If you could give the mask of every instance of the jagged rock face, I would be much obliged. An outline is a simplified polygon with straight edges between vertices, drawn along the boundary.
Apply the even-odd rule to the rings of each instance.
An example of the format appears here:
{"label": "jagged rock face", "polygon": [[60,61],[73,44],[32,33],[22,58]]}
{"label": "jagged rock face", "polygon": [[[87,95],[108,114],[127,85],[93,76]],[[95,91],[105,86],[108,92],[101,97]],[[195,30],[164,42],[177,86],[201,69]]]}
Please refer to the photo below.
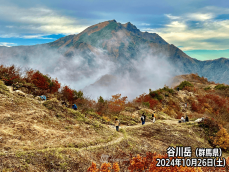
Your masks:
{"label": "jagged rock face", "polygon": [[177,68],[181,72],[178,74],[197,73],[201,76],[207,77],[208,79],[216,82],[227,83],[229,84],[229,60],[224,58],[211,61],[201,61],[191,58],[174,45],[168,43],[155,33],[142,32],[135,26],[129,22],[125,24],[118,23],[114,20],[110,20],[89,27],[82,32],[76,35],[70,35],[59,39],[53,42],[46,44],[31,46],[5,47],[0,47],[0,60],[3,61],[12,56],[14,63],[21,60],[25,63],[28,61],[29,57],[36,53],[41,53],[40,58],[46,58],[47,52],[40,49],[50,49],[55,50],[62,54],[67,58],[71,58],[78,54],[79,54],[88,60],[89,65],[93,66],[93,60],[94,56],[102,51],[106,56],[108,56],[117,63],[121,64],[124,69],[131,59],[138,59],[143,52],[151,52],[152,56],[166,56],[168,61]]}

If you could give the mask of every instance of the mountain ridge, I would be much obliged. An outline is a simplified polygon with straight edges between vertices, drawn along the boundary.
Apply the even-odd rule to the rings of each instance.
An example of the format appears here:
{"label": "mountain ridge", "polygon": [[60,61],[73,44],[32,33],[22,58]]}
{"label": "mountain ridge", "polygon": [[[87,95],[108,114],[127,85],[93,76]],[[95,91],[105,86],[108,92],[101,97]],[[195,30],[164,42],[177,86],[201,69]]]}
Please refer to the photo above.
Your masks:
{"label": "mountain ridge", "polygon": [[[136,26],[129,22],[122,24],[115,21],[117,20],[109,20],[90,26],[80,33],[66,36],[59,39],[53,42],[38,45],[28,46],[4,47],[0,47],[0,59],[4,60],[9,57],[15,58],[20,60],[20,56],[23,59],[28,59],[34,52],[39,53],[43,52],[35,49],[44,48],[49,48],[53,50],[57,50],[67,58],[71,58],[78,54],[90,61],[94,58],[95,54],[100,50],[105,51],[107,56],[120,63],[124,66],[129,63],[131,59],[138,59],[141,54],[150,51],[152,56],[159,56],[162,54],[167,57],[169,62],[176,68],[179,68],[180,72],[184,74],[191,73],[197,73],[201,76],[207,77],[210,80],[217,82],[229,83],[227,75],[229,76],[229,72],[228,67],[229,59],[221,58],[209,61],[202,61],[192,58],[174,45],[168,43],[156,33],[141,32]],[[220,69],[219,72],[215,72],[216,69]]]}

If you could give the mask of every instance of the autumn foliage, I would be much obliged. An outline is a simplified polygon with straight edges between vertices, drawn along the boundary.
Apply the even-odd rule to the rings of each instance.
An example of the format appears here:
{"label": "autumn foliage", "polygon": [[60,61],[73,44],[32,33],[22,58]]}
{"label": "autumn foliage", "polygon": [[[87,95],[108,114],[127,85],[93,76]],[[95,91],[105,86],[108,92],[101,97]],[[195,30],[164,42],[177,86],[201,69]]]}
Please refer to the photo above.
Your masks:
{"label": "autumn foliage", "polygon": [[113,167],[112,168],[111,163],[103,163],[100,168],[100,169],[96,167],[96,163],[92,162],[91,168],[90,166],[87,171],[88,172],[111,172],[111,170],[114,172],[119,172],[120,170],[119,166],[117,162],[115,163],[113,163]]}
{"label": "autumn foliage", "polygon": [[9,67],[4,67],[2,64],[0,67],[0,79],[4,80],[6,84],[7,85],[11,85],[15,82],[17,82],[20,78],[20,69],[15,67],[14,65],[13,65]]}
{"label": "autumn foliage", "polygon": [[[137,156],[130,159],[130,164],[129,162],[128,170],[131,172],[143,172],[141,171],[150,172],[160,172],[164,171],[175,172],[179,171],[180,172],[198,172],[217,171],[221,171],[227,169],[228,169],[229,163],[229,158],[226,159],[226,167],[189,167],[181,165],[179,166],[175,165],[173,166],[171,165],[168,167],[157,166],[158,160],[157,162],[158,157],[160,159],[164,159],[168,158],[168,156],[155,153],[148,152],[147,154],[146,152],[146,156],[142,156],[138,155]],[[121,169],[118,163],[113,163],[113,168],[111,163],[103,163],[100,168],[97,168],[95,163],[93,161],[92,164],[88,169],[87,172],[119,172]],[[174,160],[180,157],[176,157],[172,158],[170,156],[170,162],[171,162],[173,158]]]}
{"label": "autumn foliage", "polygon": [[69,101],[73,101],[73,90],[68,87],[69,86],[64,86],[61,92],[63,95],[63,97]]}
{"label": "autumn foliage", "polygon": [[143,103],[147,102],[151,105],[148,107],[152,109],[158,105],[159,103],[159,101],[155,99],[154,99],[148,94],[143,94],[141,95],[134,100],[134,102],[142,104]]}
{"label": "autumn foliage", "polygon": [[214,136],[214,140],[213,144],[220,147],[221,148],[225,150],[229,150],[229,135],[226,130],[226,129],[222,127],[216,134],[215,138]]}
{"label": "autumn foliage", "polygon": [[32,82],[35,86],[44,90],[46,90],[50,87],[49,86],[48,78],[46,77],[38,71],[34,73],[31,78]]}
{"label": "autumn foliage", "polygon": [[117,95],[112,95],[112,98],[110,102],[109,100],[108,109],[109,107],[109,112],[112,113],[116,113],[114,114],[121,112],[123,109],[124,111],[126,101],[127,99],[127,97],[121,97],[121,94],[115,94]]}

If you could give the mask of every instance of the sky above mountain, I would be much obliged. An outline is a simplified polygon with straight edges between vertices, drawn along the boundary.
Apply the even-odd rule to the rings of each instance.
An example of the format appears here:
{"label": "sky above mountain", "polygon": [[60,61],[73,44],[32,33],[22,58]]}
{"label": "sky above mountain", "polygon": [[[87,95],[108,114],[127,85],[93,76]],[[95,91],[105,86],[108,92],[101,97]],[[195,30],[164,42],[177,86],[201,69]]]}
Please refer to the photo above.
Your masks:
{"label": "sky above mountain", "polygon": [[79,33],[88,27],[103,21],[115,19],[118,22],[123,23],[130,22],[142,31],[157,33],[169,43],[178,47],[192,57],[201,60],[209,60],[224,57],[229,58],[229,4],[227,0],[173,0],[162,0],[158,1],[142,0],[88,0],[81,1],[71,0],[40,0],[36,1],[22,0],[0,0],[0,46],[32,45],[46,43],[54,41],[59,38],[71,34],[75,34]]}

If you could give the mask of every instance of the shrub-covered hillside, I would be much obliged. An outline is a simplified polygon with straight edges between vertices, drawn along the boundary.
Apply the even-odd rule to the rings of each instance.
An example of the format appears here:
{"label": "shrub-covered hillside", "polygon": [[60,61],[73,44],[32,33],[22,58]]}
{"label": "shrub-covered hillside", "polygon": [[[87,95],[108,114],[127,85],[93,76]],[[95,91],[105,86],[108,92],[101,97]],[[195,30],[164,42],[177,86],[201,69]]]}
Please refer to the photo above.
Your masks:
{"label": "shrub-covered hillside", "polygon": [[[120,171],[141,169],[143,164],[147,161],[147,168],[152,171],[159,170],[154,167],[156,157],[165,157],[166,149],[170,146],[191,146],[193,150],[198,147],[218,147],[222,148],[224,157],[228,157],[229,143],[229,137],[228,133],[229,129],[229,89],[227,85],[210,82],[206,79],[195,74],[185,75],[181,76],[183,81],[175,84],[173,88],[166,86],[157,90],[152,90],[137,97],[133,101],[128,101],[128,97],[124,97],[120,94],[113,95],[108,101],[101,96],[95,101],[84,96],[82,91],[72,89],[68,86],[61,86],[57,79],[54,79],[38,71],[30,70],[24,71],[14,66],[0,66],[0,163],[0,169],[4,171],[80,171],[95,170],[100,167],[107,170],[113,167],[113,171]],[[100,157],[104,154],[109,155],[112,167],[108,164],[102,164]],[[120,132],[115,132],[114,123],[115,118],[119,119],[121,124]],[[178,121],[181,117],[187,115],[191,122],[179,124]],[[146,125],[140,125],[140,117],[144,112],[146,116]],[[195,119],[205,117],[204,121],[200,123],[194,123]],[[153,112],[156,116],[156,123],[152,123],[151,118]],[[38,96],[46,95],[48,99],[43,102]],[[73,103],[78,106],[78,110],[74,110],[70,107]],[[113,160],[122,158],[126,159],[116,164]],[[201,169],[189,168],[183,168],[192,171]],[[90,164],[93,162],[97,163],[97,168],[93,163],[90,168]],[[61,103],[64,101],[67,103],[67,107]],[[136,163],[141,160],[139,167]],[[178,86],[181,91],[176,91]],[[201,168],[203,171],[208,169]],[[174,167],[173,171],[178,169]]]}

